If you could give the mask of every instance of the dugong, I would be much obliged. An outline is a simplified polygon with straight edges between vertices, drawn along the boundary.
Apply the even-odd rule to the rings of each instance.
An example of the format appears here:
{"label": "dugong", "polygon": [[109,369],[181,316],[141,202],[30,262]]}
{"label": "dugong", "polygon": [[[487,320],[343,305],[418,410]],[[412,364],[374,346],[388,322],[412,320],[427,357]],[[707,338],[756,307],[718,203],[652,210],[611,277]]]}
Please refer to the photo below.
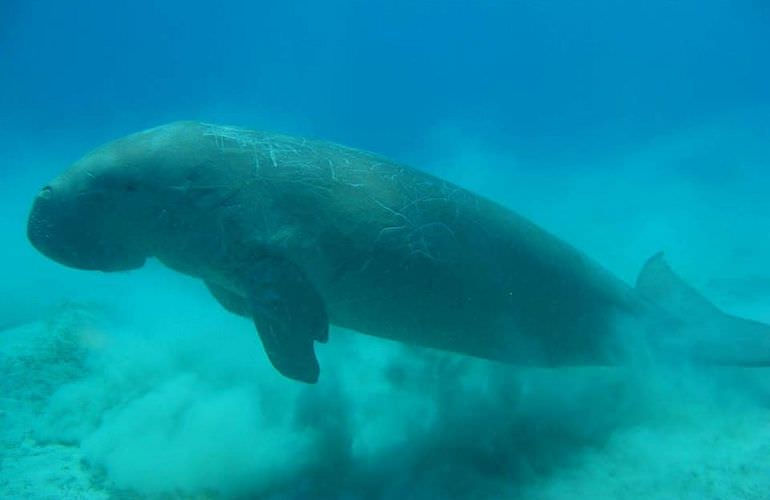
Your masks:
{"label": "dugong", "polygon": [[269,360],[282,375],[311,384],[320,376],[313,343],[328,340],[329,323],[378,337],[515,364],[548,366],[626,363],[634,357],[736,365],[766,365],[770,363],[770,326],[724,314],[672,272],[660,253],[646,262],[634,287],[626,284],[576,249],[503,206],[439,178],[370,153],[327,142],[195,122],[176,122],[127,136],[93,150],[43,188],[34,201],[28,221],[28,239],[41,253],[65,265],[85,270],[122,271],[141,267],[149,256],[175,270],[201,279],[224,309],[253,319]]}

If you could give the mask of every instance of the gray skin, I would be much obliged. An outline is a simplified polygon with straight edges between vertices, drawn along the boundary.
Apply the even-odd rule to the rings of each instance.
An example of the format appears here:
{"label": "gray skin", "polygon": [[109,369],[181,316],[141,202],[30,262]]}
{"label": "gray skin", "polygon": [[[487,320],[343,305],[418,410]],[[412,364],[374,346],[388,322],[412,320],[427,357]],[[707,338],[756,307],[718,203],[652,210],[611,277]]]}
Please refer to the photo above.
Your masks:
{"label": "gray skin", "polygon": [[[611,275],[575,249],[502,206],[438,178],[369,153],[325,142],[193,122],[177,122],[125,137],[92,151],[40,191],[29,216],[28,238],[39,251],[62,264],[82,269],[114,271],[140,268],[148,257],[155,257],[174,270],[200,278],[227,310],[253,319],[270,360],[284,376],[313,383],[320,376],[313,341],[326,342],[329,323],[372,335],[509,363],[544,365],[618,363],[639,338],[654,350],[673,344],[663,332],[684,323],[679,312],[724,321],[723,314],[704,312],[711,305],[671,273],[659,255],[649,261],[635,290]],[[687,342],[686,352],[713,362],[763,365],[768,358],[768,327],[745,321],[746,340],[733,352],[725,354],[723,342]]]}

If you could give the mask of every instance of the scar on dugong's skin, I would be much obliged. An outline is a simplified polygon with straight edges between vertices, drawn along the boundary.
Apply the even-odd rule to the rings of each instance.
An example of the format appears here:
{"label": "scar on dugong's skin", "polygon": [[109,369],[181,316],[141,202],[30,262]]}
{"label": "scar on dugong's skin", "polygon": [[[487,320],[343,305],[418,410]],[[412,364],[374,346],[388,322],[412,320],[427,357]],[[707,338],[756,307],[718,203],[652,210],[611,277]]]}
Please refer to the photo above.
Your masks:
{"label": "scar on dugong's skin", "polygon": [[505,362],[545,365],[621,363],[638,348],[658,359],[764,366],[770,362],[770,326],[725,315],[671,271],[659,253],[648,261],[633,288],[612,276],[577,250],[504,207],[440,179],[373,154],[325,142],[194,122],[178,122],[131,135],[92,151],[42,189],[35,200],[28,221],[28,239],[43,254],[63,264],[81,269],[111,271],[140,268],[148,257],[155,257],[171,268],[202,279],[219,302],[230,312],[252,318],[271,363],[286,377],[312,383],[320,376],[313,341],[327,342],[329,322],[368,334]]}

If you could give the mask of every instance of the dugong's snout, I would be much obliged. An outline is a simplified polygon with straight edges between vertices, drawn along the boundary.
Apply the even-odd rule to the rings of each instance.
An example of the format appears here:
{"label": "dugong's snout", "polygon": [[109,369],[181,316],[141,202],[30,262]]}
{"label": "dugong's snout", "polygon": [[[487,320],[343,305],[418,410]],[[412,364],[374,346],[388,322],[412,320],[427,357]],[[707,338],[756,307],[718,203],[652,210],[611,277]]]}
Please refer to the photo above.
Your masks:
{"label": "dugong's snout", "polygon": [[110,219],[100,208],[96,196],[71,196],[66,189],[58,189],[49,185],[41,189],[34,201],[28,218],[27,235],[31,244],[44,255],[62,264],[79,269],[91,270],[114,271],[134,269],[142,266],[145,261],[145,256],[131,247],[126,238],[115,237],[120,232],[119,221]]}

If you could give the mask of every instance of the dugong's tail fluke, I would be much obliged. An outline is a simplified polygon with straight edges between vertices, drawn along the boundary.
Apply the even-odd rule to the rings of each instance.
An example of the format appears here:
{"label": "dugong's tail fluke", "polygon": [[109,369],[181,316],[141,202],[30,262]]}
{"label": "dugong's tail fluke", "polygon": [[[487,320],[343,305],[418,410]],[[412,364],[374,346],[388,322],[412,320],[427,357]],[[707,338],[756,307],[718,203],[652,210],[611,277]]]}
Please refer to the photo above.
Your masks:
{"label": "dugong's tail fluke", "polygon": [[668,265],[661,251],[646,262],[637,279],[636,288],[642,297],[664,311],[679,327],[665,333],[663,338],[652,339],[654,344],[663,351],[668,350],[678,358],[681,354],[694,362],[721,365],[770,366],[770,325],[726,314],[678,276]]}

